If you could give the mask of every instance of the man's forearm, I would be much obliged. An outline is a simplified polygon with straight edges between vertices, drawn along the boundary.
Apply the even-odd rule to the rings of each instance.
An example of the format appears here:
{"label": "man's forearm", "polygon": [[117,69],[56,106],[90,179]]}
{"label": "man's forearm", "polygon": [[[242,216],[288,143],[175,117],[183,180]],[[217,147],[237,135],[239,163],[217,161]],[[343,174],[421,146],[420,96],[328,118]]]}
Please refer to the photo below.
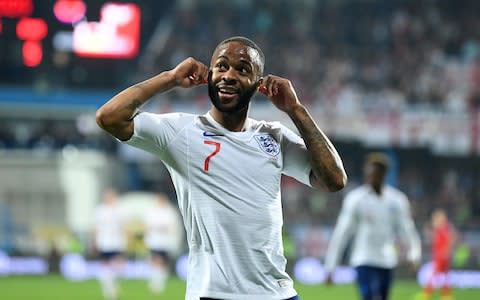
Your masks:
{"label": "man's forearm", "polygon": [[174,80],[169,71],[161,73],[158,75],[142,82],[134,85],[122,91],[107,102],[101,109],[107,116],[107,121],[109,118],[111,122],[126,121],[131,120],[134,115],[139,108],[152,97],[156,94],[167,91],[175,86]]}
{"label": "man's forearm", "polygon": [[122,140],[128,139],[133,132],[132,120],[139,108],[153,96],[158,93],[164,92],[176,86],[176,83],[170,71],[165,71],[156,76],[142,82],[134,85],[124,90],[113,97],[97,111],[96,119],[99,126],[118,138]]}
{"label": "man's forearm", "polygon": [[311,182],[314,187],[325,189],[329,191],[337,191],[343,188],[346,184],[347,178],[341,158],[333,145],[326,135],[321,131],[305,107],[300,105],[288,114],[299,131],[304,140],[310,156],[313,175]]}

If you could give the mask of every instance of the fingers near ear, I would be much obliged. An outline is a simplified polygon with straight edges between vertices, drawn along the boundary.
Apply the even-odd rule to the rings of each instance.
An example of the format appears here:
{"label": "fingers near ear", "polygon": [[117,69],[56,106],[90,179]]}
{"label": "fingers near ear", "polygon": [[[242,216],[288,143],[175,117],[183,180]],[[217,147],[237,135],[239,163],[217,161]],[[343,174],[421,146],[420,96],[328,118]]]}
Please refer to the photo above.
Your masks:
{"label": "fingers near ear", "polygon": [[268,76],[268,79],[266,85],[268,93],[268,96],[273,96],[273,85],[275,84],[275,80],[272,76]]}
{"label": "fingers near ear", "polygon": [[257,91],[265,95],[266,95],[265,79],[266,78],[262,77],[258,80],[258,84]]}
{"label": "fingers near ear", "polygon": [[202,83],[208,83],[208,78],[209,70],[207,66],[203,65],[202,72]]}
{"label": "fingers near ear", "polygon": [[258,86],[257,91],[264,95],[266,95],[266,89],[263,85],[259,85],[261,86]]}

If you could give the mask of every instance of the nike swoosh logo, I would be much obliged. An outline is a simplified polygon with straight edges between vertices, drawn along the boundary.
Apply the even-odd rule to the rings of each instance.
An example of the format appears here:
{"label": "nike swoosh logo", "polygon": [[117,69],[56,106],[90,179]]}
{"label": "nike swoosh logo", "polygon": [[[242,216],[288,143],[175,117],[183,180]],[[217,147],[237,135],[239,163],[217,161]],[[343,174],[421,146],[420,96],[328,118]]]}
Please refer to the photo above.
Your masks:
{"label": "nike swoosh logo", "polygon": [[208,137],[221,136],[225,136],[222,134],[217,134],[210,132],[204,131],[203,134],[203,136]]}

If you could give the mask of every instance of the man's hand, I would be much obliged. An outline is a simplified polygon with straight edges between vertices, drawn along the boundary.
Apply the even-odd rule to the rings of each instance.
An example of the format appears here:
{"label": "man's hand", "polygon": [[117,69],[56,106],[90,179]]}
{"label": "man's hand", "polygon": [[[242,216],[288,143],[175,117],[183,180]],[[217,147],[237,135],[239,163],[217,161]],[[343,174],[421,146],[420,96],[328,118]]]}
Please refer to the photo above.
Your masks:
{"label": "man's hand", "polygon": [[188,88],[208,83],[208,74],[209,70],[207,66],[191,57],[189,57],[177,65],[171,72],[176,85],[181,87]]}
{"label": "man's hand", "polygon": [[301,106],[301,104],[298,98],[291,82],[287,79],[278,76],[272,75],[268,75],[262,79],[260,84],[258,88],[258,91],[268,97],[275,106],[288,114],[293,111],[297,108]]}

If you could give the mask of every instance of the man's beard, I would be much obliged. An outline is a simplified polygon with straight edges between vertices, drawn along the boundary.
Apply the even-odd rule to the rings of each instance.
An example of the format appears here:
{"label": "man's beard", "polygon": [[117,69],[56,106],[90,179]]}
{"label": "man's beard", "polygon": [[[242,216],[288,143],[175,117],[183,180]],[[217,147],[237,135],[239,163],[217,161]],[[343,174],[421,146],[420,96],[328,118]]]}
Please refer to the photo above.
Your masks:
{"label": "man's beard", "polygon": [[212,73],[210,70],[208,77],[208,91],[210,99],[215,108],[221,112],[228,113],[234,113],[239,112],[247,108],[249,104],[251,99],[255,93],[257,89],[257,85],[255,85],[251,88],[238,94],[239,99],[236,105],[232,107],[227,108],[222,106],[221,101],[218,94],[218,89],[211,79]]}

